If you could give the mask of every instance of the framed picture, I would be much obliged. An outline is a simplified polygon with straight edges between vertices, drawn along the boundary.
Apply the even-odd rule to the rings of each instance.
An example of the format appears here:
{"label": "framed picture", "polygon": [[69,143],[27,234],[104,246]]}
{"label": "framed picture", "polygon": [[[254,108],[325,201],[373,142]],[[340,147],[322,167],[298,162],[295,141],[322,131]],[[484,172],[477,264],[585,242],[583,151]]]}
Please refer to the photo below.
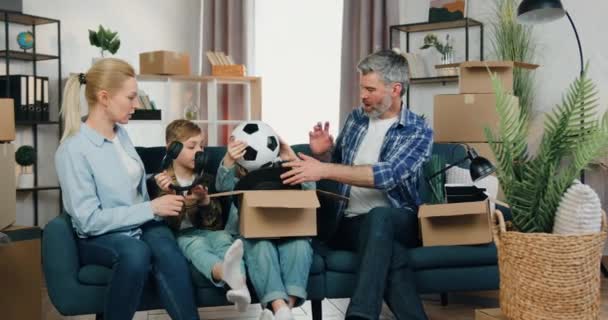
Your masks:
{"label": "framed picture", "polygon": [[430,0],[429,15],[429,22],[437,22],[450,21],[457,20],[465,18],[466,8],[466,0]]}

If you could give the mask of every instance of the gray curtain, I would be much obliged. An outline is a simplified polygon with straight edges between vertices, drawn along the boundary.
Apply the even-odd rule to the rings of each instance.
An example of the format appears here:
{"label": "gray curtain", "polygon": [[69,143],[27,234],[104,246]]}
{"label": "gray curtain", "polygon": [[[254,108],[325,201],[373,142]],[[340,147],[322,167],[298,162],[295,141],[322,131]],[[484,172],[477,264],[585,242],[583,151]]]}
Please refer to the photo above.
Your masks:
{"label": "gray curtain", "polygon": [[358,72],[356,67],[360,59],[377,50],[390,48],[389,39],[389,26],[399,23],[399,0],[345,0],[343,10],[343,29],[341,69],[340,112],[340,129],[353,108],[359,106],[359,89]]}
{"label": "gray curtain", "polygon": [[[202,75],[211,75],[211,66],[207,59],[206,51],[220,51],[232,57],[236,64],[248,65],[246,49],[247,41],[245,0],[203,0],[202,56]],[[218,115],[222,120],[243,119],[244,115],[244,86],[234,85],[223,85],[218,90]],[[218,143],[225,145],[232,128],[231,126],[219,126]],[[206,101],[206,87],[203,87],[201,101]],[[205,114],[206,104],[202,106],[201,111]],[[207,115],[203,114],[203,118]]]}

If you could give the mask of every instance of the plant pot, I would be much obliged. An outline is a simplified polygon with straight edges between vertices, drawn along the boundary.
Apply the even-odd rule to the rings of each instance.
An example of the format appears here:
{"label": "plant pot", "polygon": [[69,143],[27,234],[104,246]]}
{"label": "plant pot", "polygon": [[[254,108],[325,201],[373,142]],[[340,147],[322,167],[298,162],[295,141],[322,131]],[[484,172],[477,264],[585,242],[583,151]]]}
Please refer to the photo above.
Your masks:
{"label": "plant pot", "polygon": [[20,188],[30,188],[34,187],[34,177],[33,173],[22,173],[18,175],[17,180],[17,187]]}
{"label": "plant pot", "polygon": [[499,224],[494,225],[495,242],[498,252],[500,279],[500,309],[509,319],[516,320],[538,319],[545,320],[584,320],[599,319],[600,305],[600,263],[607,232],[605,217],[603,215],[602,232],[577,235],[562,235],[542,233],[524,233],[506,230],[504,218],[498,209],[495,214]]}

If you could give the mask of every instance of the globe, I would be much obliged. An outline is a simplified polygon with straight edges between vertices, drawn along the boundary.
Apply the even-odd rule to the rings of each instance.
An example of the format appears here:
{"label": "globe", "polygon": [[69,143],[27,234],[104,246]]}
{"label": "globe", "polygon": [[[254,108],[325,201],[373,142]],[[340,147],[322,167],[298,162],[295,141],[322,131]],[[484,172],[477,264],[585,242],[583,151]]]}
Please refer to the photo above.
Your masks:
{"label": "globe", "polygon": [[28,31],[23,31],[25,32],[20,32],[17,36],[17,41],[21,49],[26,50],[33,48],[34,40],[34,38],[32,32]]}

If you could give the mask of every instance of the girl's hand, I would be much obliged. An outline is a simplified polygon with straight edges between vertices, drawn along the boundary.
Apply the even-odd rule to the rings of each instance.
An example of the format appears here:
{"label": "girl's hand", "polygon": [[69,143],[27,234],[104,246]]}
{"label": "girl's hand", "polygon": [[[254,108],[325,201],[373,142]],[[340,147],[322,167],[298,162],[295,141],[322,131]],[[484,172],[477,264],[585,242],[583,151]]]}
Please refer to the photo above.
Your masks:
{"label": "girl's hand", "polygon": [[241,159],[245,155],[246,151],[247,145],[244,141],[235,140],[232,136],[227,147],[227,151],[223,161],[225,167],[231,168],[237,160]]}

